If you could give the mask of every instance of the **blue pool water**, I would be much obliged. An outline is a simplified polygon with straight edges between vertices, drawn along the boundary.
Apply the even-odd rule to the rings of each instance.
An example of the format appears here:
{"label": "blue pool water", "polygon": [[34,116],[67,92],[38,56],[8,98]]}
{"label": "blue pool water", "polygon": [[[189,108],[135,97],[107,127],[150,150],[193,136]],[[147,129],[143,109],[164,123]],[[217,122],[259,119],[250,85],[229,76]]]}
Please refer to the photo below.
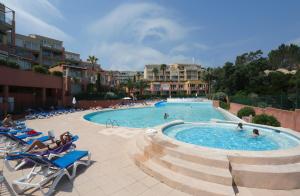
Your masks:
{"label": "blue pool water", "polygon": [[[164,130],[164,134],[170,137],[178,140],[184,142],[201,146],[203,146],[231,150],[244,150],[257,151],[272,150],[285,149],[295,147],[299,144],[299,139],[293,136],[283,132],[279,133],[271,129],[259,128],[251,126],[244,126],[244,130],[240,131],[236,128],[236,125],[228,124],[203,124],[199,125],[187,124],[182,124],[180,125],[172,126]],[[259,137],[252,137],[252,130],[255,128],[259,129],[260,133]]]}
{"label": "blue pool water", "polygon": [[[158,107],[136,108],[117,110],[95,112],[84,116],[85,119],[93,122],[101,124],[105,124],[109,119],[114,120],[118,122],[119,126],[137,128],[142,128],[151,127],[159,125],[176,120],[183,120],[187,122],[200,122],[209,121],[213,118],[216,119],[225,120],[224,116],[213,107],[211,102],[201,102],[199,103],[167,103],[162,106]],[[164,119],[164,115],[166,113],[170,116],[166,119]]]}

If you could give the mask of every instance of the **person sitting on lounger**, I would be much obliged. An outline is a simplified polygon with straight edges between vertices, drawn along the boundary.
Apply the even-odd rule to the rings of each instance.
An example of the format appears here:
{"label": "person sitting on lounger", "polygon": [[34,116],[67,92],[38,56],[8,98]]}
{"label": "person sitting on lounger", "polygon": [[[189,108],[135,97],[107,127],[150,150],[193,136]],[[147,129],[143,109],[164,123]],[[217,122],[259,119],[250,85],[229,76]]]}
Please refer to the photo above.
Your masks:
{"label": "person sitting on lounger", "polygon": [[72,135],[68,132],[64,132],[66,133],[61,134],[59,140],[54,140],[52,137],[52,143],[50,144],[46,144],[38,140],[36,140],[30,145],[26,151],[27,152],[33,153],[36,152],[42,152],[48,150],[53,150],[63,145],[64,145],[72,140]]}
{"label": "person sitting on lounger", "polygon": [[7,114],[7,115],[2,122],[3,126],[6,127],[14,127],[16,125],[13,120],[11,115],[9,114]]}

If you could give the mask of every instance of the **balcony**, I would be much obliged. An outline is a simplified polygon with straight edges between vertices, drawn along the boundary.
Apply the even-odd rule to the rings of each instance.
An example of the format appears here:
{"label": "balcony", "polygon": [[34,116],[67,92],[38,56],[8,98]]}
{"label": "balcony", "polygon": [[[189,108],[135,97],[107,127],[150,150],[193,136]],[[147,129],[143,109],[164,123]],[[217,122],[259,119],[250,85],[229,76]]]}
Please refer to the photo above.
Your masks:
{"label": "balcony", "polygon": [[34,57],[30,51],[24,48],[23,48],[16,46],[1,44],[0,45],[0,50],[1,52],[7,54],[5,55],[10,55],[19,57],[24,58],[29,60],[33,60],[34,58]]}
{"label": "balcony", "polygon": [[2,4],[0,4],[0,10],[1,8],[0,15],[0,30],[3,31],[7,31],[13,29],[14,17],[14,11],[9,8],[6,7]]}

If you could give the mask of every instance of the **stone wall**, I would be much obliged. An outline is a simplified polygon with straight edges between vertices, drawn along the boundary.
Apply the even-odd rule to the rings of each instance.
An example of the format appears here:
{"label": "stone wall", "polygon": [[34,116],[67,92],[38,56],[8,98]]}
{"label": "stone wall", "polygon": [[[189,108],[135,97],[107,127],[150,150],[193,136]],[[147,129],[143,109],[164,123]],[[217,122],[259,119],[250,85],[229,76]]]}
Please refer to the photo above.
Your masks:
{"label": "stone wall", "polygon": [[[255,109],[256,114],[263,114],[272,115],[280,122],[282,127],[289,128],[300,132],[300,109],[296,109],[295,111],[291,111],[274,108],[269,107],[265,108],[254,107],[250,106],[251,107]],[[238,114],[236,113],[242,108],[248,106],[246,105],[235,103],[230,103],[230,107],[229,111],[234,114]],[[219,102],[217,101],[213,101],[214,108],[219,106]]]}
{"label": "stone wall", "polygon": [[[82,100],[78,101],[77,106],[77,107],[85,109],[88,109],[92,107],[99,107],[99,106],[103,108],[105,108],[119,104],[122,104],[120,103],[125,102],[126,104],[126,100],[122,100],[122,99],[120,100]],[[142,101],[134,101],[137,102],[144,102]]]}

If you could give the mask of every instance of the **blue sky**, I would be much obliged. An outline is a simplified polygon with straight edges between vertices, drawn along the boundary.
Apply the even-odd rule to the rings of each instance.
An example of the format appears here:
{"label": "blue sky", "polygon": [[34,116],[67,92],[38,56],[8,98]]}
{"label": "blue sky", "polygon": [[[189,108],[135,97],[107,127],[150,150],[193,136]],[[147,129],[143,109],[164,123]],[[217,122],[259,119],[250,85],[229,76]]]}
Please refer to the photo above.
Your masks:
{"label": "blue sky", "polygon": [[236,56],[245,52],[261,49],[266,52],[282,43],[293,43],[300,44],[300,1],[296,0],[283,1],[279,0],[225,0],[180,0],[140,1],[128,0],[115,1],[83,0],[0,0],[0,1],[16,11],[16,19],[17,33],[26,34],[39,34],[63,40],[66,50],[76,52],[81,54],[83,60],[89,55],[96,55],[103,68],[107,69],[130,70],[142,70],[145,64],[152,63],[189,63],[196,62],[206,67],[223,65],[227,61],[234,61]]}

